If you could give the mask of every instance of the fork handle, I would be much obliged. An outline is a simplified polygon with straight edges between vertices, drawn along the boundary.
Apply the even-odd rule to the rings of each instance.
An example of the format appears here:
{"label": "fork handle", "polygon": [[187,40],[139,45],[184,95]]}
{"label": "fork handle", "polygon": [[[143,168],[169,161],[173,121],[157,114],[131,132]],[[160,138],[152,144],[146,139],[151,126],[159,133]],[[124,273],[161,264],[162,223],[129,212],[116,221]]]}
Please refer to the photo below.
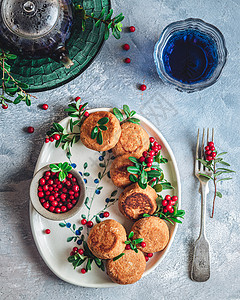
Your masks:
{"label": "fork handle", "polygon": [[202,182],[200,183],[201,199],[201,219],[200,232],[199,237],[204,236],[205,238],[205,225],[206,207],[206,203],[207,195],[209,190],[208,189],[208,182]]}

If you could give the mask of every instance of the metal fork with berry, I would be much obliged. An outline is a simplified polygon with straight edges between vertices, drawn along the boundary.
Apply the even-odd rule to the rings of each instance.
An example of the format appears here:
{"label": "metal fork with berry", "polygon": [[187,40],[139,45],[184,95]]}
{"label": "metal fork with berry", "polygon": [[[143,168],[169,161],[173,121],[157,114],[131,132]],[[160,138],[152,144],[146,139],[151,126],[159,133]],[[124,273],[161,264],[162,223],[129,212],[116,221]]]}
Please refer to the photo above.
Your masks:
{"label": "metal fork with berry", "polygon": [[[201,194],[201,218],[200,233],[198,238],[195,243],[191,273],[191,278],[192,280],[201,282],[206,281],[210,278],[210,262],[209,247],[209,243],[206,238],[205,233],[205,225],[206,205],[206,201],[207,195],[209,191],[208,185],[209,179],[212,175],[212,171],[211,171],[204,167],[202,163],[200,163],[198,159],[204,159],[204,147],[205,133],[205,129],[203,129],[202,142],[200,146],[199,132],[200,132],[198,128],[197,144],[196,148],[195,167],[195,175],[199,180],[200,184],[199,191]],[[207,144],[209,144],[209,129],[207,129]],[[212,129],[212,143],[214,139],[214,129]]]}

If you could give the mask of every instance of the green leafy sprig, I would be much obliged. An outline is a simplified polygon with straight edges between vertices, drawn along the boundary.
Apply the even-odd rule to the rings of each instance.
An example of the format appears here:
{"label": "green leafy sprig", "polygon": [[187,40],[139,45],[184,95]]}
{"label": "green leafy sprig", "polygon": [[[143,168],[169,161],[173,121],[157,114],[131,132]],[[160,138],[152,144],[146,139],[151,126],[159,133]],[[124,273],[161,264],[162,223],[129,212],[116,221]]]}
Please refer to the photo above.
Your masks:
{"label": "green leafy sprig", "polygon": [[[71,118],[69,124],[70,132],[60,124],[58,123],[53,123],[53,124],[49,131],[47,131],[46,135],[50,137],[52,137],[56,134],[60,134],[60,139],[55,141],[55,146],[56,148],[61,147],[62,149],[67,151],[67,156],[70,160],[71,154],[71,148],[74,144],[78,142],[80,138],[80,128],[82,124],[86,117],[84,115],[86,111],[86,107],[88,103],[83,103],[85,104],[81,105],[81,98],[76,102],[74,102],[69,104],[67,109],[65,109],[65,110]],[[78,118],[76,120],[72,119],[74,118]]]}
{"label": "green leafy sprig", "polygon": [[93,23],[94,21],[96,27],[99,27],[102,23],[105,27],[105,31],[104,38],[106,40],[108,39],[110,34],[110,29],[112,33],[112,34],[116,39],[120,39],[120,34],[122,30],[122,25],[121,21],[123,21],[124,17],[122,13],[114,17],[112,17],[113,13],[113,9],[110,9],[109,13],[105,16],[105,8],[103,8],[101,12],[97,15],[93,12],[89,15],[87,14],[85,9],[80,5],[75,5],[75,9],[80,16],[82,24],[81,23],[83,32],[84,31],[86,26],[86,20],[89,19],[93,20]]}
{"label": "green leafy sprig", "polygon": [[105,125],[109,122],[109,118],[108,117],[104,117],[99,120],[98,120],[97,124],[92,130],[91,135],[91,139],[95,139],[96,138],[98,144],[101,145],[103,144],[103,138],[102,131],[105,131],[109,128]]}
{"label": "green leafy sprig", "polygon": [[[146,189],[148,184],[156,190],[156,192],[161,192],[162,190],[173,189],[172,184],[165,179],[164,180],[164,175],[163,171],[160,166],[160,162],[164,164],[168,162],[167,159],[163,158],[160,151],[159,151],[157,155],[153,158],[152,168],[157,169],[155,170],[149,170],[146,163],[144,162],[140,162],[137,158],[133,157],[129,157],[129,160],[134,163],[134,166],[130,166],[126,169],[130,174],[129,179],[133,182],[138,182],[138,184],[142,189]],[[156,178],[155,182],[152,178]]]}
{"label": "green leafy sprig", "polygon": [[130,111],[130,109],[128,105],[123,105],[123,111],[126,117],[125,120],[123,114],[117,107],[113,108],[113,112],[114,114],[120,122],[121,123],[127,122],[131,122],[136,124],[140,124],[140,120],[136,118],[132,117],[136,114],[136,111]]}
{"label": "green leafy sprig", "polygon": [[135,251],[137,254],[138,252],[138,250],[136,246],[142,242],[143,242],[143,238],[133,239],[132,239],[134,235],[134,233],[135,232],[131,231],[128,236],[128,240],[126,241],[125,242],[126,245],[130,245],[131,249]]}
{"label": "green leafy sprig", "polygon": [[58,165],[54,164],[50,164],[50,168],[52,172],[58,173],[59,172],[58,176],[60,181],[62,181],[66,178],[68,173],[72,170],[72,166],[68,164],[70,163],[66,162],[63,162],[65,163],[59,163]]}
{"label": "green leafy sprig", "polygon": [[103,271],[105,270],[104,264],[102,260],[96,257],[90,250],[86,242],[84,240],[83,243],[84,254],[81,256],[78,252],[68,257],[68,261],[73,264],[74,269],[75,269],[80,266],[86,261],[86,266],[85,268],[87,272],[91,270],[91,266],[93,262]]}
{"label": "green leafy sprig", "polygon": [[[27,106],[31,106],[31,98],[37,98],[24,90],[29,88],[29,86],[25,83],[21,82],[15,79],[14,78],[11,74],[11,68],[10,64],[7,63],[8,60],[14,60],[18,57],[16,55],[2,49],[0,49],[0,68],[2,72],[1,86],[2,92],[0,96],[0,104],[7,107],[7,103],[10,103],[17,104],[21,102],[25,102]],[[15,99],[13,100],[8,98],[11,97],[11,98],[15,97]]]}
{"label": "green leafy sprig", "polygon": [[222,152],[218,154],[216,150],[213,151],[217,154],[213,160],[208,161],[203,159],[198,159],[205,167],[213,172],[213,173],[212,177],[202,173],[199,174],[202,176],[212,180],[214,185],[214,194],[212,210],[211,218],[213,218],[214,214],[215,204],[216,197],[222,198],[222,193],[217,190],[217,184],[222,181],[230,180],[233,178],[229,177],[225,177],[221,178],[221,175],[226,174],[232,173],[236,172],[230,169],[229,170],[230,164],[226,162],[225,162],[221,156],[222,156],[228,153],[226,152]]}
{"label": "green leafy sprig", "polygon": [[[178,205],[177,203],[173,206],[174,210],[173,214],[169,212],[163,213],[163,209],[164,207],[162,205],[163,197],[160,195],[159,194],[156,200],[157,204],[157,209],[153,215],[154,216],[158,217],[161,219],[163,219],[169,222],[173,225],[175,224],[173,223],[182,223],[182,221],[177,218],[179,218],[184,219],[185,211],[183,210],[178,210]],[[143,214],[143,217],[150,217],[150,215],[148,214]]]}

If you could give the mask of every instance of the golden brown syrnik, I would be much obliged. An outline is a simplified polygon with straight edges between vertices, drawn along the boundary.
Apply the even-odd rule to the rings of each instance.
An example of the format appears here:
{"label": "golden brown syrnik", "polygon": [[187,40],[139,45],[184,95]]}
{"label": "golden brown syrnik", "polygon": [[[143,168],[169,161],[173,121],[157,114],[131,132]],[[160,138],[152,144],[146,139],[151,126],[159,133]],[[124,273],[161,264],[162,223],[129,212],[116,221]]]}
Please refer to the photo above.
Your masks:
{"label": "golden brown syrnik", "polygon": [[[80,135],[82,143],[88,148],[98,151],[104,151],[109,150],[114,147],[117,143],[120,137],[121,133],[121,129],[120,124],[118,120],[112,113],[105,111],[99,111],[97,112],[91,113],[88,118],[86,118],[80,129]],[[103,143],[100,145],[96,140],[91,138],[91,134],[93,129],[97,124],[100,119],[104,118],[105,117],[109,119],[109,120],[107,124],[106,123],[107,129],[108,130],[102,132],[103,139]]]}
{"label": "golden brown syrnik", "polygon": [[156,201],[157,197],[157,193],[156,192],[153,188],[148,185],[146,189],[143,189],[139,187],[138,183],[134,183],[129,186],[120,194],[118,202],[120,212],[129,219],[133,220],[137,220],[143,216],[143,214],[152,214],[156,211],[157,207]]}
{"label": "golden brown syrnik", "polygon": [[124,251],[125,247],[126,236],[126,232],[123,226],[118,222],[112,219],[109,219],[97,224],[91,229],[87,242],[89,248],[95,256],[101,259],[110,259],[116,257]]}
{"label": "golden brown syrnik", "polygon": [[146,262],[145,257],[142,251],[138,251],[138,253],[132,250],[125,250],[123,256],[114,262],[111,258],[111,260],[107,260],[106,264],[106,268],[108,276],[115,282],[119,284],[123,284],[123,285],[135,283],[137,281],[141,278],[145,270],[146,266]]}
{"label": "golden brown syrnik", "polygon": [[118,187],[123,188],[127,187],[128,185],[132,184],[132,183],[129,178],[129,172],[127,171],[127,167],[131,166],[135,166],[134,165],[128,158],[133,155],[128,154],[124,154],[126,155],[119,156],[113,161],[110,170],[110,174],[113,184]]}
{"label": "golden brown syrnik", "polygon": [[118,156],[126,154],[131,154],[137,158],[141,156],[143,152],[148,150],[149,146],[149,137],[147,133],[143,128],[143,127],[137,124],[129,122],[126,122],[121,125],[121,135],[119,140],[115,147],[113,148],[113,152],[115,156]]}
{"label": "golden brown syrnik", "polygon": [[134,224],[131,230],[132,231],[134,232],[134,238],[138,239],[139,238],[143,238],[143,239],[146,244],[146,245],[143,249],[140,244],[136,246],[141,250],[146,253],[152,253],[156,252],[161,251],[165,248],[169,240],[169,230],[167,225],[166,222],[158,217],[150,216],[152,217],[149,217],[143,218],[134,223]]}

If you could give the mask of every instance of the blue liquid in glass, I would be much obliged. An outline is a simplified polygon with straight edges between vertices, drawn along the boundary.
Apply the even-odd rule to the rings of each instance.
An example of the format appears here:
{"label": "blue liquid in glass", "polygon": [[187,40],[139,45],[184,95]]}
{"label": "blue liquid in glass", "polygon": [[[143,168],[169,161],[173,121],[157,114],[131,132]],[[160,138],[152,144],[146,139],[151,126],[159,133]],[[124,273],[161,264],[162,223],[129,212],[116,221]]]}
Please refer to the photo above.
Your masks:
{"label": "blue liquid in glass", "polygon": [[217,48],[215,41],[209,36],[201,32],[194,29],[191,29],[183,31],[177,32],[172,35],[167,42],[165,47],[163,51],[163,56],[162,56],[165,69],[168,75],[174,79],[180,82],[187,84],[191,84],[204,81],[210,77],[214,71],[218,63],[218,59]]}

